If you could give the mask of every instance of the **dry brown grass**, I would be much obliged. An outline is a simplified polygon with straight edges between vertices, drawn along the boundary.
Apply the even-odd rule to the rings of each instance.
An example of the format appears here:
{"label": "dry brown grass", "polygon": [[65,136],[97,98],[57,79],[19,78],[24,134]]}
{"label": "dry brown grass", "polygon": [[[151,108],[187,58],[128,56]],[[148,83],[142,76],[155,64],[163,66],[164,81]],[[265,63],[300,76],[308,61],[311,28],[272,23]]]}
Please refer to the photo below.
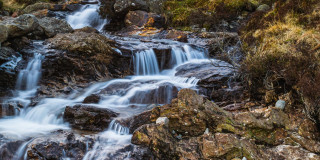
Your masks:
{"label": "dry brown grass", "polygon": [[275,9],[266,14],[260,13],[255,14],[242,31],[242,39],[245,45],[245,49],[247,56],[242,66],[242,70],[248,83],[248,87],[251,91],[252,95],[259,97],[258,90],[276,90],[279,95],[293,90],[301,96],[301,102],[305,103],[306,111],[315,121],[320,122],[320,110],[318,102],[320,102],[320,39],[320,35],[319,24],[313,23],[319,21],[320,13],[317,11],[320,4],[319,2],[310,0],[291,0],[283,1],[283,0],[276,3]]}

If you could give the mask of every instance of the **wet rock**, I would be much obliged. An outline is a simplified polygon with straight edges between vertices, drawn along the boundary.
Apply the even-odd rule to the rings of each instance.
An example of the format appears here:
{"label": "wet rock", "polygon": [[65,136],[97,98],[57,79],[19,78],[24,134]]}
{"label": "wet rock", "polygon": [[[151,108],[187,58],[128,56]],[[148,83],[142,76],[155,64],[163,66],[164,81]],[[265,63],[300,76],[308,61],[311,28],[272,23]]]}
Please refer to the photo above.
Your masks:
{"label": "wet rock", "polygon": [[0,68],[0,96],[5,96],[10,95],[9,92],[10,94],[9,90],[15,87],[16,80],[17,76],[18,75],[14,72],[7,71],[6,69],[2,68]]}
{"label": "wet rock", "polygon": [[16,18],[13,18],[7,19],[4,21],[0,22],[0,25],[5,25],[8,31],[8,36],[11,37],[19,37],[31,32],[36,29],[39,25],[38,20],[34,15],[26,14],[24,15],[22,15]]}
{"label": "wet rock", "polygon": [[0,50],[0,65],[1,65],[6,62],[13,60],[18,56],[19,56],[12,48],[8,47],[1,47]]}
{"label": "wet rock", "polygon": [[233,76],[234,71],[232,65],[223,61],[217,60],[213,60],[211,61],[195,63],[189,63],[181,66],[176,69],[177,71],[175,75],[175,76],[188,77],[195,77],[200,80],[199,84],[202,85],[214,85],[225,82],[232,76]]}
{"label": "wet rock", "polygon": [[5,160],[6,159],[18,159],[17,154],[16,156],[16,152],[23,143],[23,141],[19,140],[9,140],[5,138],[1,135],[0,146],[0,155],[1,159]]}
{"label": "wet rock", "polygon": [[114,4],[114,8],[115,12],[120,14],[124,14],[124,15],[130,11],[134,10],[138,10],[149,11],[149,9],[146,2],[143,0],[116,0]]}
{"label": "wet rock", "polygon": [[187,78],[194,77],[199,79],[198,85],[201,87],[200,90],[201,93],[213,99],[214,101],[219,102],[224,101],[229,103],[233,103],[242,99],[243,95],[243,88],[237,80],[233,78],[235,73],[236,73],[232,65],[226,62],[218,60],[212,60],[210,61],[206,61],[194,63],[188,63],[184,65],[179,66],[176,70],[176,76],[185,77],[189,77]]}
{"label": "wet rock", "polygon": [[83,103],[98,103],[100,100],[100,96],[96,94],[93,94],[89,96],[84,99]]}
{"label": "wet rock", "polygon": [[94,141],[92,137],[93,136],[87,135],[88,136],[83,136],[66,131],[57,131],[49,135],[33,139],[27,146],[27,159],[60,159],[63,157],[69,157],[69,158],[78,160],[83,158],[86,152],[86,150],[92,148]]}
{"label": "wet rock", "polygon": [[59,33],[68,33],[73,31],[72,27],[64,20],[54,18],[50,17],[47,17],[39,19],[39,24],[44,31],[45,35],[48,37],[52,37]]}
{"label": "wet rock", "polygon": [[283,110],[284,110],[286,103],[284,100],[278,100],[275,105],[275,107],[280,109]]}
{"label": "wet rock", "polygon": [[7,103],[4,103],[0,104],[0,118],[8,116],[12,116],[15,115],[15,110],[19,108],[20,107],[17,107],[13,104]]}
{"label": "wet rock", "polygon": [[160,28],[164,27],[165,23],[165,21],[164,17],[161,16],[154,13],[146,13],[148,12],[137,10],[139,11],[128,11],[130,12],[126,15],[125,20],[126,26],[129,26],[134,25],[138,27],[153,27]]}
{"label": "wet rock", "polygon": [[170,83],[164,83],[160,85],[157,88],[149,90],[145,90],[137,91],[134,96],[131,97],[130,100],[131,103],[146,104],[156,103],[159,104],[165,104],[170,103],[171,99],[176,97],[178,92],[179,88]]}
{"label": "wet rock", "polygon": [[70,123],[70,125],[74,128],[80,129],[83,130],[98,131],[102,131],[107,128],[108,128],[109,124],[112,120],[112,118],[116,117],[118,114],[108,109],[93,107],[94,106],[76,105],[72,107],[67,106],[64,113],[64,120]]}

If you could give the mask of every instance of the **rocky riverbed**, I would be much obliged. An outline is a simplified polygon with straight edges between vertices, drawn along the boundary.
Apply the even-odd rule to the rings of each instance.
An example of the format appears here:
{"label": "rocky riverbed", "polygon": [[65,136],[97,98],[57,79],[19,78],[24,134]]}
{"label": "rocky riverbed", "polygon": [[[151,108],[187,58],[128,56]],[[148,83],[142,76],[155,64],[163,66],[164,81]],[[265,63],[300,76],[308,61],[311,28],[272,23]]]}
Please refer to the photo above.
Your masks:
{"label": "rocky riverbed", "polygon": [[[292,92],[278,95],[273,91],[267,91],[262,100],[253,99],[241,75],[241,63],[246,55],[243,53],[239,33],[233,32],[232,25],[238,26],[246,20],[240,17],[233,19],[227,27],[228,31],[210,31],[195,27],[190,32],[169,27],[162,8],[166,2],[162,0],[113,0],[109,1],[91,1],[44,3],[36,3],[28,6],[11,16],[0,14],[0,159],[82,159],[86,160],[127,159],[212,159],[249,160],[262,159],[320,159],[320,147],[318,126],[303,110]],[[262,6],[250,9],[250,13],[265,12]]]}

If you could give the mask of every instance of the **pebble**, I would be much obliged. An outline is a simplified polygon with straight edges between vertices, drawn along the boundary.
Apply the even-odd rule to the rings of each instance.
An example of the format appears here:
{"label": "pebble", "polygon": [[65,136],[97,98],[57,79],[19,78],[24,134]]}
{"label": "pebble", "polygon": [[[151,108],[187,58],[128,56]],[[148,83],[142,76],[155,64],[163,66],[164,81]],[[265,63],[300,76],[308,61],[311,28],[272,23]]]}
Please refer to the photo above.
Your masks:
{"label": "pebble", "polygon": [[276,103],[275,107],[281,109],[282,111],[285,107],[286,103],[284,100],[278,100]]}

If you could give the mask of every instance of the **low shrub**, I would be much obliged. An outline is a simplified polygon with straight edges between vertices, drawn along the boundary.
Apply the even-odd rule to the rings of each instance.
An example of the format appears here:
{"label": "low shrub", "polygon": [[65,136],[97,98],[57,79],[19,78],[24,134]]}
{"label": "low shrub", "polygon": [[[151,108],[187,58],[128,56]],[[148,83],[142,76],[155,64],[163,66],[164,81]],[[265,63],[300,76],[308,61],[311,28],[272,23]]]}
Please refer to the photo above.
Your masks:
{"label": "low shrub", "polygon": [[272,0],[262,0],[258,1],[254,0],[168,0],[165,4],[165,12],[170,22],[170,25],[174,27],[178,27],[194,25],[199,25],[202,27],[209,29],[214,27],[218,23],[222,20],[226,20],[226,21],[235,19],[245,11],[254,11],[257,6],[262,3],[268,3],[268,4],[272,2]]}

